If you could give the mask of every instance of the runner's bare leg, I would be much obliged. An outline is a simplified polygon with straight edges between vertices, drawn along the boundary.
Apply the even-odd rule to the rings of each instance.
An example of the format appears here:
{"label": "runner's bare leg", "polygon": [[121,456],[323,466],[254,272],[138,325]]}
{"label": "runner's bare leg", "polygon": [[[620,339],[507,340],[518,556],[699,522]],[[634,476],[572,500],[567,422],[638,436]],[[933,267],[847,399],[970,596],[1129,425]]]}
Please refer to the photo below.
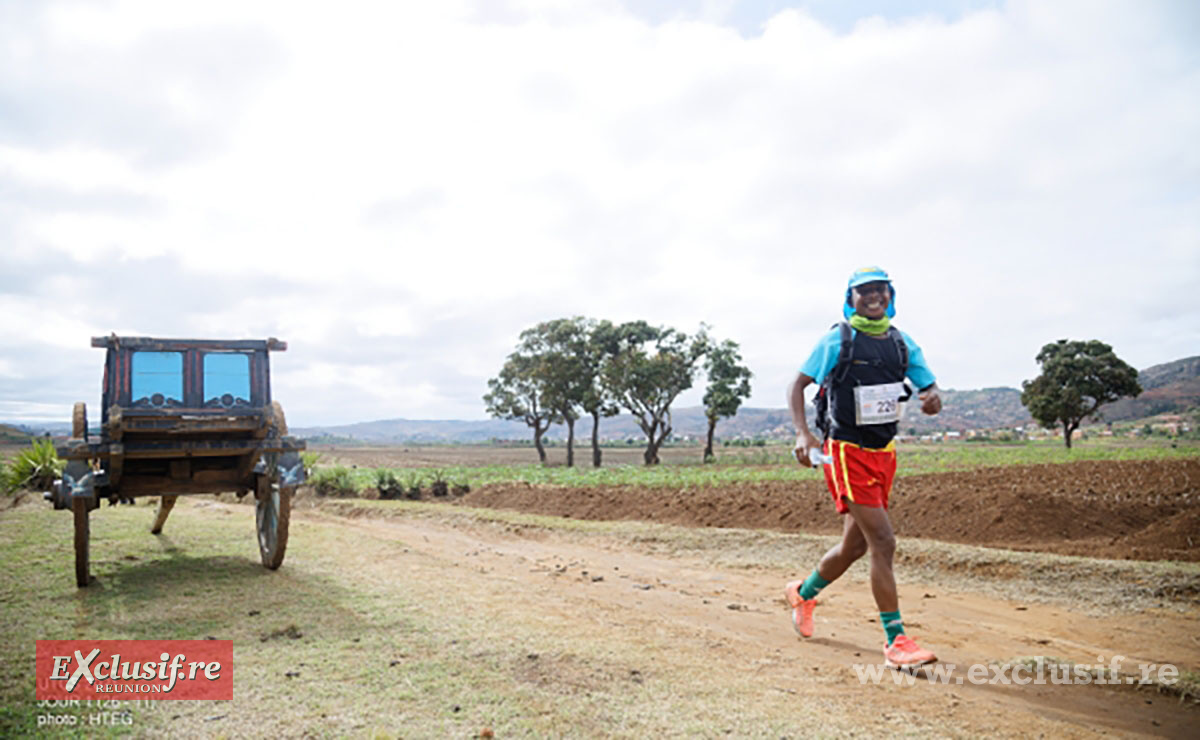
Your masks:
{"label": "runner's bare leg", "polygon": [[818,567],[818,572],[823,579],[832,582],[842,575],[852,564],[868,552],[868,543],[853,517],[846,515],[844,519],[843,540],[828,551],[822,558]]}
{"label": "runner's bare leg", "polygon": [[851,516],[866,541],[870,554],[870,576],[872,591],[880,612],[891,612],[899,610],[897,589],[893,571],[893,560],[896,542],[894,533],[886,509],[866,506],[847,502]]}

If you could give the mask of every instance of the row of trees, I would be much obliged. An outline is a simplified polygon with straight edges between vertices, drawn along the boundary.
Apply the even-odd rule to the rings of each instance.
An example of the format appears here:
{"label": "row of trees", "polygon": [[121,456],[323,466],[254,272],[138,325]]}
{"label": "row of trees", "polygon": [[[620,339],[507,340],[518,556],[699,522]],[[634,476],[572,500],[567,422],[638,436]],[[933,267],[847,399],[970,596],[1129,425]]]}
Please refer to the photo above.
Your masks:
{"label": "row of trees", "polygon": [[[604,320],[577,317],[544,322],[522,332],[517,348],[507,359],[498,376],[488,381],[489,391],[484,397],[488,412],[498,418],[524,421],[533,430],[533,440],[541,461],[547,460],[542,438],[552,423],[567,425],[567,466],[574,465],[575,422],[585,414],[592,416],[592,463],[600,467],[599,420],[619,414],[622,407],[631,413],[648,441],[643,460],[648,465],[659,463],[658,450],[672,432],[670,406],[681,393],[691,388],[701,367],[708,380],[703,398],[708,424],[704,460],[712,459],[715,427],[719,419],[733,416],[750,392],[751,371],[743,366],[737,342],[712,340],[703,324],[695,335],[638,321],[617,324]],[[1036,357],[1042,371],[1037,378],[1023,383],[1022,401],[1036,420],[1046,428],[1062,427],[1066,447],[1084,419],[1097,418],[1100,405],[1141,393],[1137,371],[1115,355],[1110,346],[1102,342],[1061,340],[1045,345]]]}
{"label": "row of trees", "polygon": [[547,460],[542,438],[552,423],[567,425],[567,466],[574,466],[575,422],[585,414],[592,417],[592,464],[600,467],[599,427],[601,418],[614,416],[624,409],[631,413],[648,440],[643,460],[648,466],[659,462],[658,451],[672,432],[670,406],[681,393],[691,388],[701,367],[709,380],[704,397],[708,426],[705,460],[712,458],[712,443],[717,420],[734,415],[743,400],[750,395],[750,370],[743,366],[738,345],[730,339],[718,343],[709,336],[705,324],[692,336],[672,328],[653,326],[642,320],[618,324],[605,320],[575,317],[544,322],[522,332],[516,350],[507,358],[497,377],[488,380],[489,392],[482,397],[491,416],[522,421],[532,428],[534,444],[543,463]]}

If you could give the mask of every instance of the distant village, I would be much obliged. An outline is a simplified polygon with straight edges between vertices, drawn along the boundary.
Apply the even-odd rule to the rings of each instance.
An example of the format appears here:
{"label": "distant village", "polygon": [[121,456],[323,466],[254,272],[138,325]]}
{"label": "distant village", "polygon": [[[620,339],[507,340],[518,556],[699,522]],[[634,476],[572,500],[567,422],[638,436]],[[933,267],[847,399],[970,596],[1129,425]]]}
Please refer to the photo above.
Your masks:
{"label": "distant village", "polygon": [[[1002,442],[1052,440],[1062,440],[1062,428],[1046,429],[1033,422],[1025,424],[992,428],[932,431],[927,433],[900,433],[895,438],[898,443],[935,443],[968,441],[983,442],[987,441]],[[1178,414],[1162,414],[1138,421],[1107,422],[1093,423],[1074,430],[1072,440],[1082,440],[1092,437],[1115,437],[1136,438],[1152,436],[1177,436],[1191,432],[1195,426],[1185,416]],[[753,437],[742,435],[722,440],[726,444],[743,445],[752,444],[754,440],[790,441],[795,435],[791,423],[783,423],[769,430],[764,435]],[[677,443],[703,441],[691,435],[678,435],[672,439]]]}
{"label": "distant village", "polygon": [[[898,442],[919,443],[932,443],[964,440],[993,441],[1042,440],[1062,438],[1062,428],[1047,429],[1035,424],[989,429],[973,429],[962,431],[946,431],[917,435],[900,434],[896,438]],[[1103,437],[1113,437],[1117,436],[1135,438],[1153,435],[1176,436],[1190,432],[1192,427],[1181,415],[1164,415],[1139,425],[1126,423],[1118,424],[1108,423],[1094,424],[1076,429],[1072,435],[1072,440],[1082,440],[1090,436]]]}

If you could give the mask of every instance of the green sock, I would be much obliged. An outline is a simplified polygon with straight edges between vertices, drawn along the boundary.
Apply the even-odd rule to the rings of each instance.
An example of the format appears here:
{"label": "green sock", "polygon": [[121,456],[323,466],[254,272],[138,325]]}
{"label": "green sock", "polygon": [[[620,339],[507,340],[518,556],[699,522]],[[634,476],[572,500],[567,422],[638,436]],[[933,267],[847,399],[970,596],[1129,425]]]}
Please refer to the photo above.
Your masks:
{"label": "green sock", "polygon": [[880,622],[884,627],[887,639],[887,644],[890,646],[899,635],[904,634],[904,630],[899,610],[890,612],[879,612]]}
{"label": "green sock", "polygon": [[814,570],[801,586],[799,593],[801,598],[807,600],[815,598],[824,587],[830,584],[830,582],[821,577],[817,569]]}

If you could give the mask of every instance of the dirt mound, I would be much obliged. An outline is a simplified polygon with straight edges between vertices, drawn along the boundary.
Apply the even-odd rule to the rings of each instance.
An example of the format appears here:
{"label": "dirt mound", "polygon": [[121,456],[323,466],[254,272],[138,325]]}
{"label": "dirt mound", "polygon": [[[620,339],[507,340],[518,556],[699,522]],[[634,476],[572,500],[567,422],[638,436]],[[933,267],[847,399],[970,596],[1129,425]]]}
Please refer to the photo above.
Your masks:
{"label": "dirt mound", "polygon": [[[1200,561],[1200,460],[1102,461],[1000,467],[898,478],[891,496],[891,516],[898,535],[976,545],[1117,559]],[[462,504],[592,520],[642,520],[689,526],[755,528],[789,532],[838,533],[842,527],[822,480],[794,482],[765,482],[679,489],[617,486],[581,488],[503,484],[486,486],[458,500]]]}

